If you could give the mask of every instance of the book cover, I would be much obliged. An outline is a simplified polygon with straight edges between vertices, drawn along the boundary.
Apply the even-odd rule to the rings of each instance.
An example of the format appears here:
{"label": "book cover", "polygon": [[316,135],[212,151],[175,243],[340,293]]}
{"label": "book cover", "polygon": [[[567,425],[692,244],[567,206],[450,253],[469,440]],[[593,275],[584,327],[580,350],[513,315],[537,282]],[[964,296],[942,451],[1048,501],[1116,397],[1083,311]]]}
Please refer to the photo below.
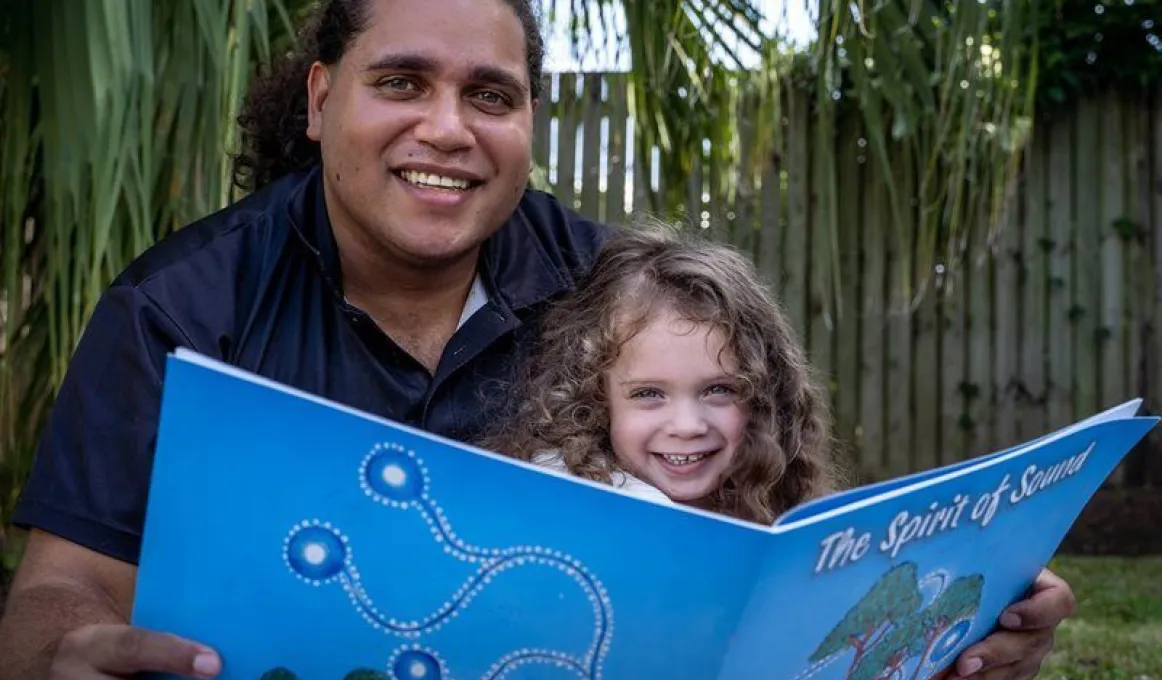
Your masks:
{"label": "book cover", "polygon": [[211,645],[224,657],[224,680],[397,680],[574,678],[763,679],[926,678],[955,659],[960,650],[989,633],[1000,610],[1023,594],[1096,488],[1156,419],[1135,417],[1136,401],[1022,446],[947,468],[848,492],[797,508],[770,528],[649,500],[446,440],[304,394],[181,350],[169,358],[133,616],[134,625],[167,631]]}

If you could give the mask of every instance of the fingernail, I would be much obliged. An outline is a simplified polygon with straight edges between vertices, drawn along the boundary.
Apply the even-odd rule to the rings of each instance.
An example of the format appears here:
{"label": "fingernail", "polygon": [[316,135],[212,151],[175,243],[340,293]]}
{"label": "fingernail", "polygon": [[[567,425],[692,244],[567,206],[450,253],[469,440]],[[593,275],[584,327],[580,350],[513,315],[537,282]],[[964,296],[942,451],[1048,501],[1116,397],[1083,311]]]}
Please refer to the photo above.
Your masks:
{"label": "fingernail", "polygon": [[969,658],[965,664],[965,676],[969,676],[979,671],[983,666],[983,661],[978,658]]}
{"label": "fingernail", "polygon": [[194,671],[199,675],[205,677],[214,677],[220,672],[220,664],[217,655],[211,652],[199,652],[195,657],[193,663]]}
{"label": "fingernail", "polygon": [[1000,623],[1004,626],[1010,628],[1014,628],[1021,625],[1021,616],[1011,612],[1005,612],[1000,619]]}

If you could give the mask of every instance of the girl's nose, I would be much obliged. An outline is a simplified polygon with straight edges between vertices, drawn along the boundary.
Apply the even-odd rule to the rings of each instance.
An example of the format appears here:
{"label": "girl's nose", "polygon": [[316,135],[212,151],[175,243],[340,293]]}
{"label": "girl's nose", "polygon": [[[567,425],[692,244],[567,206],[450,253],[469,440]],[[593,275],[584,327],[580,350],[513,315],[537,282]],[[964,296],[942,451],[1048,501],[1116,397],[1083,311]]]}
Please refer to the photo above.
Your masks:
{"label": "girl's nose", "polygon": [[710,428],[700,405],[691,401],[684,401],[675,402],[669,423],[670,433],[675,436],[689,438],[704,435]]}

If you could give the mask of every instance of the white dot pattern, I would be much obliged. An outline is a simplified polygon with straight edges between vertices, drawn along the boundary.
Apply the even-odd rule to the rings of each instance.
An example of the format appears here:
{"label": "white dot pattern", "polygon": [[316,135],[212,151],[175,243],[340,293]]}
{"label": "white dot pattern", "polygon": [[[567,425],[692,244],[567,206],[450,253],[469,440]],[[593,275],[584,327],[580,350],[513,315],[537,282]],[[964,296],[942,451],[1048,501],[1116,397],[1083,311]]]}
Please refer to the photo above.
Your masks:
{"label": "white dot pattern", "polygon": [[[427,469],[413,451],[393,442],[375,445],[358,467],[358,479],[363,492],[374,501],[392,509],[416,510],[427,525],[434,541],[443,545],[444,552],[455,559],[478,566],[477,570],[433,612],[422,618],[409,620],[397,618],[379,610],[364,587],[359,573],[353,562],[348,538],[329,524],[316,519],[302,522],[294,527],[284,542],[284,560],[295,576],[314,587],[337,580],[362,618],[376,630],[414,640],[438,630],[456,619],[496,576],[515,568],[532,565],[554,568],[572,579],[584,592],[592,607],[594,618],[593,638],[585,655],[580,657],[553,650],[526,648],[515,650],[499,658],[483,676],[481,680],[499,680],[518,668],[533,664],[554,666],[570,671],[579,678],[594,680],[602,679],[602,667],[613,639],[613,607],[605,587],[579,561],[562,552],[541,546],[524,545],[498,549],[474,546],[459,537],[440,506],[429,494],[430,479]],[[343,568],[333,577],[316,579],[303,576],[291,564],[289,553],[291,539],[301,528],[321,526],[333,532],[344,548]],[[419,475],[418,493],[407,499],[389,497],[368,483],[369,465],[385,454],[406,456],[404,464],[389,463],[379,472],[380,478],[393,489],[404,489],[412,482],[411,475]],[[437,680],[450,680],[451,676],[444,661],[432,650],[415,646],[397,648],[387,667],[392,670],[400,655],[410,650],[421,650],[437,661],[440,671]],[[427,670],[423,664],[412,663],[397,680],[419,680]]]}

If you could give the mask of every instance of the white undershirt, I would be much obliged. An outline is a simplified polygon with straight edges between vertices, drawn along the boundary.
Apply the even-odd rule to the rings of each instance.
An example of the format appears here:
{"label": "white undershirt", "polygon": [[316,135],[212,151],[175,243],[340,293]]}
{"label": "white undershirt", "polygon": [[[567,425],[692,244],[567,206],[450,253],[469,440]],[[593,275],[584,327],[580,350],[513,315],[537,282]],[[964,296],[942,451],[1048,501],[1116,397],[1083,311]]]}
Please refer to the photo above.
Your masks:
{"label": "white undershirt", "polygon": [[474,279],[457,325],[457,330],[466,323],[468,319],[487,304],[488,300],[488,296],[481,278],[478,273]]}
{"label": "white undershirt", "polygon": [[[645,499],[672,505],[672,500],[657,488],[627,473],[620,471],[615,471],[612,476],[612,485],[618,488],[629,492],[634,495]],[[533,464],[567,473],[569,472],[563,460],[557,451],[543,451],[534,455]]]}

